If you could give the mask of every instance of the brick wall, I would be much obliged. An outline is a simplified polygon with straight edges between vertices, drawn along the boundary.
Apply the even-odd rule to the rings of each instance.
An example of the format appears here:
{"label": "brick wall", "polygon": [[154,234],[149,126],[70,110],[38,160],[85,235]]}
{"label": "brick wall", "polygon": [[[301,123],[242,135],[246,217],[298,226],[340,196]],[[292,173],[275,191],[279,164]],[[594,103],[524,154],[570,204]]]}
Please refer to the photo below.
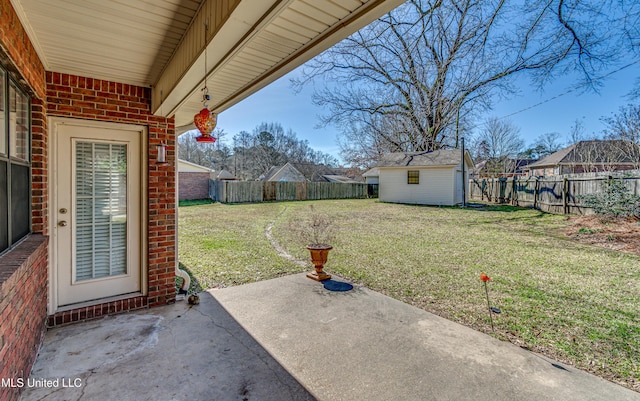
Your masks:
{"label": "brick wall", "polygon": [[[148,178],[148,295],[144,304],[150,306],[162,305],[175,300],[176,224],[175,183],[175,129],[173,120],[153,115],[150,110],[150,89],[131,85],[65,74],[46,72],[47,116],[56,116],[141,125],[148,127]],[[50,318],[49,323],[53,325],[59,322],[82,320],[79,313],[64,312]],[[116,305],[104,304],[82,316],[86,318],[101,316],[105,310],[124,308],[124,304]],[[166,157],[168,164],[155,164],[156,146],[163,142],[167,145]],[[141,307],[134,302],[132,307]]]}
{"label": "brick wall", "polygon": [[47,326],[52,327],[99,318],[105,316],[118,313],[140,309],[144,309],[148,307],[147,297],[139,296],[140,297],[129,298],[75,309],[57,313],[48,317]]}
{"label": "brick wall", "polygon": [[[47,152],[46,115],[43,102],[37,99],[32,99],[32,230],[33,234],[9,252],[0,257],[0,378],[10,379],[27,378],[30,372],[46,329],[45,322],[47,316],[48,264],[47,209],[48,198],[47,191]],[[0,387],[0,401],[17,400],[21,389]]]}
{"label": "brick wall", "polygon": [[178,183],[178,190],[179,200],[184,200],[205,199],[209,197],[209,183],[210,173],[206,172],[179,172]]}
{"label": "brick wall", "polygon": [[[47,250],[48,238],[41,235],[32,235],[1,258],[0,271],[0,378],[16,380],[21,377],[26,380],[37,355],[38,350],[44,335],[47,310]],[[12,388],[8,386],[0,386],[0,401],[19,400],[20,388]]]}
{"label": "brick wall", "polygon": [[[32,105],[32,171],[33,175],[32,206],[32,235],[9,252],[0,257],[0,378],[15,380],[28,377],[44,335],[47,312],[48,252],[47,223],[47,141],[45,100],[45,74],[43,65],[21,24],[9,0],[0,0],[0,60],[17,81],[21,82],[31,97]],[[20,388],[0,387],[0,401],[11,401],[20,399]]]}
{"label": "brick wall", "polygon": [[45,95],[44,67],[38,56],[9,0],[0,0],[0,48],[3,52],[10,60],[12,65],[8,67],[13,69],[24,78],[37,98],[44,99]]}
{"label": "brick wall", "polygon": [[48,159],[48,144],[47,123],[46,106],[44,102],[38,99],[32,99],[32,140],[31,144],[32,160],[32,232],[48,235]]}
{"label": "brick wall", "polygon": [[[141,125],[148,128],[148,259],[148,295],[65,312],[49,317],[50,325],[63,324],[144,307],[164,304],[175,300],[175,244],[176,240],[175,205],[175,128],[172,120],[152,115],[150,111],[150,89],[76,76],[45,72],[43,65],[19,20],[9,0],[0,0],[0,61],[18,81],[26,84],[32,103],[32,228],[33,234],[9,252],[0,257],[0,378],[7,379],[27,378],[43,337],[47,317],[48,243],[48,209],[49,143],[47,121],[48,116],[58,116]],[[155,144],[167,143],[167,165],[155,165]],[[19,399],[20,388],[0,387],[0,401],[13,401]]]}

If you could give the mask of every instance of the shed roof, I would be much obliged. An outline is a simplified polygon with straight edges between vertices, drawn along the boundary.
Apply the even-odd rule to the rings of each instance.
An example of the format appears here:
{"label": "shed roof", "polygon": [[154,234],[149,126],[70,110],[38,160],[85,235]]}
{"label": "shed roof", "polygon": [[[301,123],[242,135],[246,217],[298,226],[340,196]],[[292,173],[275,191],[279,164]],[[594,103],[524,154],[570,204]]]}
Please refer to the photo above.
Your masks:
{"label": "shed roof", "polygon": [[[452,149],[450,150],[441,150],[418,152],[395,152],[384,155],[381,160],[377,163],[377,167],[424,167],[447,166],[456,166],[460,164],[461,160],[461,151],[458,149]],[[466,165],[473,166],[471,158],[468,152],[465,152]]]}
{"label": "shed roof", "polygon": [[195,163],[180,159],[178,159],[178,171],[181,172],[190,172],[197,171],[208,172],[212,172],[213,170],[209,168]]}
{"label": "shed roof", "polygon": [[363,176],[361,177],[378,177],[380,173],[380,171],[378,167],[375,167],[370,169],[361,175]]}
{"label": "shed roof", "polygon": [[235,180],[237,179],[232,173],[225,169],[224,169],[220,171],[215,175],[215,177],[216,179],[221,180]]}

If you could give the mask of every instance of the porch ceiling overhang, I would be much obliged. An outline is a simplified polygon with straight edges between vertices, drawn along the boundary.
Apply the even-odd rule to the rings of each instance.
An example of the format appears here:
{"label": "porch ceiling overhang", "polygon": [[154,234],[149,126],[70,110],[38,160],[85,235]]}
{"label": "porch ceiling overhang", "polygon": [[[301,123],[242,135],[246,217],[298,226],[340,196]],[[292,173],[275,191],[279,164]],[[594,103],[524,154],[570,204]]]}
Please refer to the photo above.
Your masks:
{"label": "porch ceiling overhang", "polygon": [[401,4],[405,0],[55,0],[11,0],[47,71],[74,74],[152,88],[152,110],[156,115],[175,116],[177,127],[189,128],[194,115],[202,108],[202,89],[205,78],[211,99],[207,106],[219,113],[284,75],[349,35]]}

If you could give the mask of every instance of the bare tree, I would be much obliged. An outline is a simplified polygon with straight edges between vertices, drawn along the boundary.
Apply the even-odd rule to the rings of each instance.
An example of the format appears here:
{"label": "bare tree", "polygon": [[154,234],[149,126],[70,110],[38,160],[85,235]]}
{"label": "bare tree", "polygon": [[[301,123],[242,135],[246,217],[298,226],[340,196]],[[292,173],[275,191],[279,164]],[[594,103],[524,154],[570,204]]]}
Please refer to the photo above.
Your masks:
{"label": "bare tree", "polygon": [[234,175],[241,180],[245,180],[249,179],[246,168],[245,169],[246,164],[247,150],[250,146],[251,136],[247,131],[242,131],[233,137],[233,155]]}
{"label": "bare tree", "polygon": [[181,135],[178,139],[178,158],[187,161],[216,170],[220,170],[228,167],[231,151],[226,145],[222,143],[222,139],[225,135],[224,130],[217,128],[213,131],[213,136],[219,139],[214,144],[206,143],[198,143],[195,138],[200,134],[196,131],[189,131]]}
{"label": "bare tree", "polygon": [[545,157],[560,150],[565,147],[564,143],[560,140],[561,134],[557,132],[551,132],[549,133],[542,134],[536,139],[535,144],[538,149],[538,153],[539,157]]}
{"label": "bare tree", "polygon": [[603,134],[606,139],[614,140],[614,151],[619,154],[614,155],[620,159],[631,161],[636,169],[640,167],[640,105],[629,104],[620,107],[618,112],[609,117],[604,117],[600,120],[606,125]]}
{"label": "bare tree", "polygon": [[484,149],[488,158],[515,157],[524,148],[524,142],[520,136],[520,128],[516,126],[512,121],[491,117],[485,123],[483,128],[475,138],[476,143]]}
{"label": "bare tree", "polygon": [[398,151],[412,151],[411,147],[390,144],[386,133],[394,132],[391,122],[385,119],[381,116],[371,115],[367,123],[356,121],[345,122],[341,133],[338,137],[338,143],[340,147],[340,154],[343,160],[349,161],[351,165],[366,169],[371,167],[376,164],[384,153]]}
{"label": "bare tree", "polygon": [[539,135],[531,147],[528,148],[518,156],[524,159],[540,159],[550,155],[551,154],[556,152],[564,147],[563,143],[560,140],[560,133],[556,132],[552,132]]}
{"label": "bare tree", "polygon": [[[535,85],[542,86],[556,75],[576,69],[581,72],[584,80],[595,86],[594,74],[618,59],[612,32],[617,32],[609,22],[620,16],[607,13],[611,7],[628,6],[621,0],[537,0],[525,2],[510,0],[410,0],[402,6],[330,49],[306,65],[303,78],[292,83],[298,88],[321,75],[329,85],[315,92],[314,102],[328,107],[329,113],[321,119],[321,124],[335,124],[341,127],[344,156],[348,161],[361,162],[380,152],[399,151],[422,151],[457,146],[459,137],[465,132],[465,122],[473,120],[483,110],[490,109],[492,96],[504,96],[514,91],[510,77],[527,72],[531,73]],[[636,9],[639,5],[632,3],[629,7]]]}
{"label": "bare tree", "polygon": [[254,180],[274,166],[280,166],[288,162],[294,163],[323,164],[332,167],[338,165],[338,160],[332,155],[312,149],[307,140],[298,139],[296,133],[289,129],[285,130],[280,123],[269,123],[263,122],[256,126],[251,133],[243,131],[234,136],[232,154],[230,149],[218,149],[217,158],[218,164],[227,166],[234,171],[234,175],[242,180]]}
{"label": "bare tree", "polygon": [[602,172],[603,171],[608,172],[635,169],[640,168],[640,145],[625,140],[616,139],[612,140],[587,140],[576,143],[573,150],[566,156],[569,163],[570,170],[561,172],[562,173]]}
{"label": "bare tree", "polygon": [[608,139],[620,139],[640,144],[640,104],[637,105],[629,104],[619,108],[618,112],[609,117],[604,117],[600,119],[605,125],[604,137]]}
{"label": "bare tree", "polygon": [[471,147],[476,158],[486,160],[484,175],[493,176],[508,173],[514,173],[518,163],[514,159],[522,150],[524,146],[524,142],[519,134],[520,129],[509,120],[503,120],[493,117],[486,121],[483,128],[477,136],[475,136]]}
{"label": "bare tree", "polygon": [[581,119],[576,119],[570,128],[569,133],[569,140],[570,144],[574,144],[583,140],[587,139],[586,137],[584,123]]}
{"label": "bare tree", "polygon": [[308,141],[298,139],[296,133],[290,129],[286,130],[278,123],[261,123],[254,129],[253,133],[250,137],[252,146],[250,149],[252,159],[251,161],[259,171],[258,175],[263,173],[273,166],[283,165],[288,162],[295,163],[306,163],[334,165],[338,163],[334,156],[310,148]]}

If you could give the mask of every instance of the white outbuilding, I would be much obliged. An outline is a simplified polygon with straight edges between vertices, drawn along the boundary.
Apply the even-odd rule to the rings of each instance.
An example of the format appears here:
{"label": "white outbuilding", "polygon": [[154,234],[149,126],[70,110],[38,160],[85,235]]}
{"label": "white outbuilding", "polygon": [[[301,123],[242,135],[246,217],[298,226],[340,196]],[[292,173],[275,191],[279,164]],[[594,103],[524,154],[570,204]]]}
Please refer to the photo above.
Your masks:
{"label": "white outbuilding", "polygon": [[473,162],[468,152],[465,152],[464,165],[462,161],[462,151],[458,149],[451,150],[439,150],[427,152],[398,152],[385,155],[377,165],[379,169],[379,199],[384,202],[449,206],[465,203],[468,198],[468,182],[469,172],[473,167]]}
{"label": "white outbuilding", "polygon": [[362,176],[365,180],[366,185],[367,184],[379,184],[379,167],[375,167],[371,169],[362,174]]}

